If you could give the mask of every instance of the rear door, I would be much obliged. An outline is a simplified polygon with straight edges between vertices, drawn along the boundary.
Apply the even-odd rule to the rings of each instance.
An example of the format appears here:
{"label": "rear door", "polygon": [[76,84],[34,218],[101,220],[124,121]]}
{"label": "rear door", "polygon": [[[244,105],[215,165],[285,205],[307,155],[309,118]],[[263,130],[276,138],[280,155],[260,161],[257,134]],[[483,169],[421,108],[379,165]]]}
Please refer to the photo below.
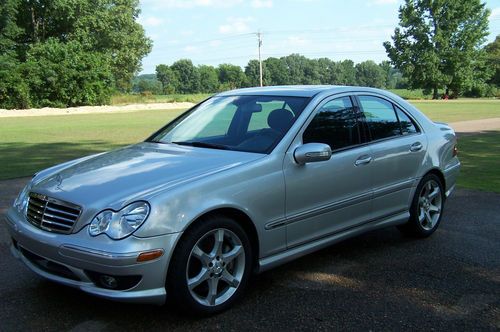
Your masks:
{"label": "rear door", "polygon": [[[370,219],[371,211],[371,181],[370,148],[364,143],[357,112],[350,97],[346,96],[329,99],[320,104],[312,119],[301,131],[287,153],[284,163],[284,171],[286,186],[287,246],[292,247],[355,226]],[[294,161],[293,154],[296,147],[306,143],[322,143],[330,145],[333,153],[330,160],[299,165]]]}
{"label": "rear door", "polygon": [[380,218],[401,212],[408,209],[410,202],[410,197],[418,171],[424,160],[427,143],[426,138],[414,120],[400,108],[389,100],[380,96],[370,95],[358,95],[357,99],[368,128],[370,137],[370,144],[372,159],[371,166],[373,174],[372,182],[373,188],[373,218]]}

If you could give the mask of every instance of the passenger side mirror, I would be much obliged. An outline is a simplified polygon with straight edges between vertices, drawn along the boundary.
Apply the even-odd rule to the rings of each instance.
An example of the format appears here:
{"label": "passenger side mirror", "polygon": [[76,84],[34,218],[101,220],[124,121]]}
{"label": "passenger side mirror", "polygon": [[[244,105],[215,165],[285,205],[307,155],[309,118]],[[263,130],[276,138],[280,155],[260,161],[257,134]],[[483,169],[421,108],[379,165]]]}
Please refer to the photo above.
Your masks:
{"label": "passenger side mirror", "polygon": [[320,143],[308,143],[299,147],[294,151],[294,155],[295,161],[299,164],[304,164],[312,162],[316,162],[330,160],[332,153],[330,146],[326,144]]}

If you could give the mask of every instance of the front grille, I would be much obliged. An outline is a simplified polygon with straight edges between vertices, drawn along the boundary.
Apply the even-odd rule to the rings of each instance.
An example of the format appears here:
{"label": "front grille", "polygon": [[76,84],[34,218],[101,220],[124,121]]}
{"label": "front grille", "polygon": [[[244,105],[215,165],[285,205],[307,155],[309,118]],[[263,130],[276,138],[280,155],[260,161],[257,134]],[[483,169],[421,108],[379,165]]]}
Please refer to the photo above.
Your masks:
{"label": "front grille", "polygon": [[27,219],[29,222],[37,227],[47,231],[67,234],[71,233],[73,227],[81,213],[81,208],[77,205],[59,200],[35,193],[30,193],[27,214]]}

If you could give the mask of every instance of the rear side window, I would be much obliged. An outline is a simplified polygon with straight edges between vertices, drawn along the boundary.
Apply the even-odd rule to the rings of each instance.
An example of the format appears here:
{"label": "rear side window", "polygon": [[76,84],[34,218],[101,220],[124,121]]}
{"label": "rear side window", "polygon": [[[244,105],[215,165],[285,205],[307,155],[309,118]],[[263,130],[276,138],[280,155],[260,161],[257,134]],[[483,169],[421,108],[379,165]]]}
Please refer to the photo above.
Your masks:
{"label": "rear side window", "polygon": [[336,150],[355,145],[360,143],[359,124],[357,120],[357,115],[354,111],[350,97],[343,98],[335,99],[328,102],[320,109],[304,132],[303,139],[303,143],[321,143],[328,144],[332,150]]}
{"label": "rear side window", "polygon": [[398,107],[395,107],[399,121],[401,126],[401,130],[403,135],[407,135],[417,133],[419,132],[416,126],[412,120]]}
{"label": "rear side window", "polygon": [[359,101],[371,134],[372,140],[377,140],[399,135],[401,135],[401,130],[400,125],[392,104],[389,102],[381,98],[370,96],[359,96]]}

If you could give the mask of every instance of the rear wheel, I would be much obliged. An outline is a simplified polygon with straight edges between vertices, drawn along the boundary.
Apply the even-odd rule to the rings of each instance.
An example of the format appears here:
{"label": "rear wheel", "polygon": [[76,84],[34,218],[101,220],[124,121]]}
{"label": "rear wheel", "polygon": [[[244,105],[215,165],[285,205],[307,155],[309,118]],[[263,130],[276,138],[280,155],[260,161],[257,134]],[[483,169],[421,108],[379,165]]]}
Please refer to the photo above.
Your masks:
{"label": "rear wheel", "polygon": [[225,310],[238,298],[245,288],[250,273],[252,258],[250,242],[242,227],[233,220],[224,216],[214,216],[202,219],[192,228],[188,230],[181,240],[172,259],[168,277],[169,295],[173,298],[175,305],[180,305],[183,309],[202,314],[212,314]]}
{"label": "rear wheel", "polygon": [[403,233],[418,237],[426,237],[431,235],[438,227],[442,217],[445,199],[443,185],[439,177],[434,174],[426,174],[417,187],[415,193],[410,210],[410,218],[407,223],[398,227]]}

